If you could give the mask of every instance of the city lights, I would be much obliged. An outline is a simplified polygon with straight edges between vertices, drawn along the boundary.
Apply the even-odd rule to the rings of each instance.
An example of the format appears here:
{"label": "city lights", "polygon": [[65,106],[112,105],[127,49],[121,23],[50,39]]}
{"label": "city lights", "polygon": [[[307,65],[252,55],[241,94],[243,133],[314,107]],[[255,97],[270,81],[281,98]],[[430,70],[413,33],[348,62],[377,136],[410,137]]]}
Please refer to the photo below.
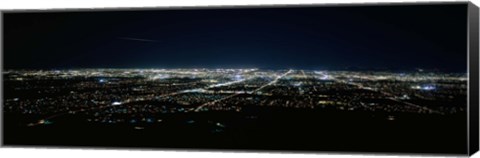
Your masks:
{"label": "city lights", "polygon": [[[448,118],[460,115],[466,112],[466,103],[464,99],[467,95],[466,74],[454,73],[436,73],[424,72],[399,73],[384,71],[317,71],[290,69],[279,70],[257,69],[83,69],[46,71],[44,70],[4,71],[5,89],[10,94],[5,97],[4,114],[25,116],[18,124],[29,129],[40,128],[76,127],[91,126],[98,128],[119,128],[118,133],[132,130],[138,132],[148,132],[160,136],[167,131],[195,133],[207,138],[215,137],[201,134],[226,135],[230,132],[243,132],[242,128],[247,128],[268,119],[264,126],[271,124],[289,124],[294,127],[298,124],[309,124],[301,128],[308,128],[318,121],[326,121],[332,119],[372,120],[390,123],[400,122],[419,116],[437,118]],[[285,129],[281,126],[274,129]]]}

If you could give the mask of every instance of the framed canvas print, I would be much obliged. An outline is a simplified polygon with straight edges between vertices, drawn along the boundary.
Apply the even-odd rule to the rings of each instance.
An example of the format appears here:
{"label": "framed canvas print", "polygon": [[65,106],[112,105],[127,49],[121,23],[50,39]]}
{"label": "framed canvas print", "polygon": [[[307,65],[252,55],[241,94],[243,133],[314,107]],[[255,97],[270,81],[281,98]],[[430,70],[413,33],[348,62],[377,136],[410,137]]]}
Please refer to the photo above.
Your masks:
{"label": "framed canvas print", "polygon": [[356,4],[330,5],[284,5],[189,7],[47,10],[1,10],[2,32],[2,99],[2,145],[12,147],[47,147],[147,149],[258,151],[380,153],[412,154],[471,155],[478,150],[479,63],[478,38],[478,8],[470,2],[434,2],[428,3]]}

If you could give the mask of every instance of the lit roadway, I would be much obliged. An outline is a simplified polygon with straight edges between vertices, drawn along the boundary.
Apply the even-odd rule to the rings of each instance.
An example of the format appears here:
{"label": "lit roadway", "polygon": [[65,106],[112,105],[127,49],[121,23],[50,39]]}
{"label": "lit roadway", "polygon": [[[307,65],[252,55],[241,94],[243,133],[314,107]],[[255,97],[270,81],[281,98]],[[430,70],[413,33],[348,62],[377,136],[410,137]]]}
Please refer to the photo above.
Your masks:
{"label": "lit roadway", "polygon": [[[237,93],[230,95],[223,98],[211,101],[203,104],[199,106],[195,109],[195,112],[197,112],[201,109],[206,106],[212,105],[218,102],[234,97],[239,95],[242,93]],[[272,85],[276,83],[282,78],[293,72],[293,70],[290,70],[285,73],[281,75],[276,77],[275,79],[268,83],[254,90],[253,93],[260,91],[266,87]]]}

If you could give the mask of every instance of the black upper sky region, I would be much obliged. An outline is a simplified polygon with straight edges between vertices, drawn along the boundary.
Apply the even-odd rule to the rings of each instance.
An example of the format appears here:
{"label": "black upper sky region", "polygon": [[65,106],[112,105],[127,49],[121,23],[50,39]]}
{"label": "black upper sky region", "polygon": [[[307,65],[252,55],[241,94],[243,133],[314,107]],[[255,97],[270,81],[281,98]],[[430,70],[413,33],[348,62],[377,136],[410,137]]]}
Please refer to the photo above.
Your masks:
{"label": "black upper sky region", "polygon": [[186,9],[172,8],[168,9],[91,11],[11,12],[4,13],[4,69],[59,69],[82,68],[261,68],[281,69],[288,68],[327,70],[355,68],[376,69],[409,70],[418,68],[465,72],[467,68],[467,4],[418,4],[416,5],[366,6],[323,6],[285,7],[202,8]]}

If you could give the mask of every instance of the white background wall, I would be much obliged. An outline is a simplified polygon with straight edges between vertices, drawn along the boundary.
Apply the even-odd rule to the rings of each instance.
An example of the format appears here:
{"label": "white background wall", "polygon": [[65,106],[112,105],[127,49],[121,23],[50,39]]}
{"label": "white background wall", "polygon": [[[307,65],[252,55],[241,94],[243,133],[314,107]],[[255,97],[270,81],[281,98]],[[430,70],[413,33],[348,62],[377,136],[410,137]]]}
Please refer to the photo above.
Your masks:
{"label": "white background wall", "polygon": [[[219,152],[197,151],[168,151],[124,150],[79,149],[29,148],[0,148],[0,157],[21,157],[40,158],[44,157],[53,158],[86,158],[95,157],[118,158],[148,158],[152,157],[159,158],[167,157],[204,158],[228,157],[237,158],[289,158],[293,157],[298,158],[340,158],[355,157],[359,158],[374,157],[380,158],[399,157],[424,158],[432,157],[434,156],[407,156],[360,154],[350,155],[352,154],[320,154],[276,153],[259,153],[237,152]],[[0,10],[7,9],[40,9],[63,8],[101,8],[134,7],[189,6],[229,5],[243,5],[266,4],[309,4],[313,3],[320,4],[362,3],[409,2],[428,2],[428,0],[0,0]],[[475,4],[480,5],[480,0],[472,0]],[[480,154],[476,154],[473,158],[480,158]],[[436,2],[441,1],[449,1],[447,0],[435,0]]]}

